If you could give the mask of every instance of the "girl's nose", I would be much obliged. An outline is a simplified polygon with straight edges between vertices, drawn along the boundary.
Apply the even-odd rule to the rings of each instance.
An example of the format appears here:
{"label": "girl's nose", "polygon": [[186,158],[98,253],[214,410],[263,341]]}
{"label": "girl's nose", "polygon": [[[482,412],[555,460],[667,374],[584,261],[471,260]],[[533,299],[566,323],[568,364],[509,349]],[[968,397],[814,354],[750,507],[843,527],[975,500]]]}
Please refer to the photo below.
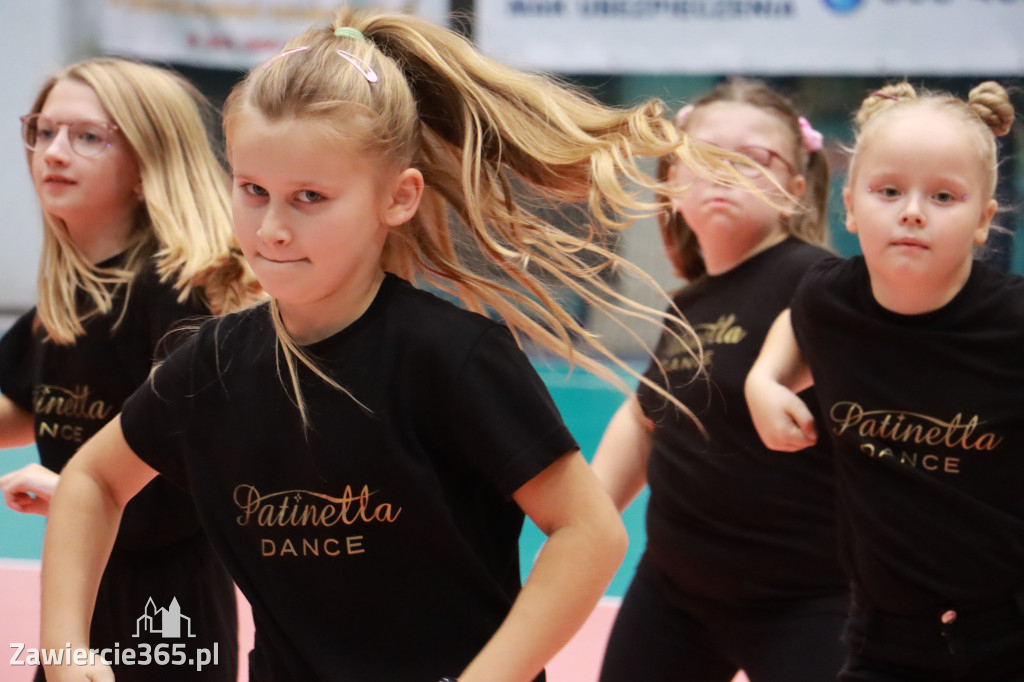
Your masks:
{"label": "girl's nose", "polygon": [[257,235],[260,240],[267,245],[278,246],[285,245],[291,241],[291,233],[281,215],[279,210],[271,208],[266,213],[257,231]]}
{"label": "girl's nose", "polygon": [[71,146],[70,134],[67,126],[63,125],[58,127],[56,135],[46,147],[42,153],[46,161],[52,163],[66,163],[73,153]]}
{"label": "girl's nose", "polygon": [[915,227],[923,227],[926,222],[925,216],[921,206],[920,200],[914,196],[910,196],[900,216],[900,224]]}

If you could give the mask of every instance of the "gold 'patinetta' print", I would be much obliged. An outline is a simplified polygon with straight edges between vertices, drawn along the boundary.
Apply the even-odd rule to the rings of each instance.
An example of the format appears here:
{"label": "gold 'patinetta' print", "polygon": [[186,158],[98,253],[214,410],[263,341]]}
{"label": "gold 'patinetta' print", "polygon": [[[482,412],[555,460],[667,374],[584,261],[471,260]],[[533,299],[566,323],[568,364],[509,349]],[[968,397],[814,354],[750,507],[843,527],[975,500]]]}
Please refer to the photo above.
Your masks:
{"label": "gold 'patinetta' print", "polygon": [[315,528],[348,527],[371,524],[392,524],[399,518],[402,508],[374,498],[378,493],[364,485],[356,492],[352,485],[346,485],[340,496],[299,489],[285,490],[261,493],[255,485],[242,484],[235,487],[232,499],[241,513],[235,520],[238,525],[267,529],[301,529],[307,532],[290,537],[272,536],[259,537],[254,549],[263,559],[280,558],[326,559],[364,554],[367,550],[363,533],[334,537],[319,537],[308,533]]}
{"label": "gold 'patinetta' print", "polygon": [[994,451],[1004,439],[992,432],[979,432],[979,428],[983,423],[976,414],[965,420],[962,413],[958,413],[948,421],[928,415],[909,411],[884,409],[866,410],[857,402],[837,402],[832,407],[829,414],[835,433],[839,435],[851,430],[864,438],[873,438],[896,443],[935,446],[972,451]]}
{"label": "gold 'patinetta' print", "polygon": [[693,329],[704,350],[702,366],[696,348],[686,343],[685,340],[671,339],[661,354],[661,361],[666,371],[683,371],[705,369],[712,367],[714,354],[712,347],[716,345],[731,345],[740,343],[747,335],[747,331],[736,323],[736,314],[721,315],[714,323],[702,323],[693,325]]}

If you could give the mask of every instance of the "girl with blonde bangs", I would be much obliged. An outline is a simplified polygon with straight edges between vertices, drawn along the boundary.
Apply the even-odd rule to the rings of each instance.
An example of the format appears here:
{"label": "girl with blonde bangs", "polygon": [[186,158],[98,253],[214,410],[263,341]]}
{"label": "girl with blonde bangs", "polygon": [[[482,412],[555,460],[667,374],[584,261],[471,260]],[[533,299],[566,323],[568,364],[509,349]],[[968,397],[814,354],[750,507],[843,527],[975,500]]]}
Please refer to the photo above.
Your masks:
{"label": "girl with blonde bangs", "polygon": [[[586,619],[624,556],[626,532],[519,343],[527,339],[600,371],[596,358],[573,352],[577,340],[600,356],[615,357],[562,306],[558,295],[565,289],[599,309],[661,324],[662,314],[619,296],[604,279],[612,268],[632,269],[606,246],[611,232],[660,207],[635,193],[668,188],[641,173],[634,156],[691,152],[655,103],[628,110],[613,109],[550,79],[511,70],[480,55],[457,34],[411,16],[341,10],[332,26],[309,29],[248,75],[225,102],[224,123],[233,178],[232,209],[238,243],[271,301],[209,322],[169,357],[127,403],[120,417],[89,442],[63,475],[47,534],[44,564],[44,641],[88,647],[89,581],[67,581],[68,564],[99,570],[120,509],[157,471],[189,490],[226,566],[253,607],[257,645],[249,655],[251,680],[460,680],[464,682],[543,682],[543,667]],[[519,576],[518,536],[527,515],[549,537],[524,585]],[[566,230],[543,217],[568,202],[583,204],[594,215],[589,224]],[[739,155],[708,151],[692,155],[698,172],[745,178],[724,160]],[[109,674],[100,663],[85,669],[48,669],[61,680]],[[462,307],[412,284],[431,284],[461,300]]]}
{"label": "girl with blonde bangs", "polygon": [[[140,200],[124,264],[98,270],[75,246],[60,218],[44,210],[44,246],[39,272],[38,320],[53,341],[67,345],[83,332],[81,314],[74,300],[79,290],[86,292],[98,315],[112,311],[113,284],[127,284],[150,259],[162,281],[170,281],[183,303],[195,288],[207,298],[214,313],[233,311],[251,302],[260,289],[236,247],[232,230],[227,178],[210,145],[200,106],[209,106],[191,84],[174,73],[123,59],[99,58],[72,65],[49,79],[40,91],[29,113],[38,114],[55,84],[65,80],[77,80],[91,87],[138,157],[141,174]],[[168,138],[160,133],[175,130],[175,137]]]}
{"label": "girl with blonde bangs", "polygon": [[[0,342],[0,448],[36,443],[41,461],[0,477],[6,504],[17,511],[46,515],[63,466],[89,437],[116,416],[126,398],[147,379],[153,366],[181,338],[171,333],[215,313],[227,313],[252,304],[261,290],[235,242],[230,219],[229,179],[212,150],[203,118],[206,101],[184,78],[164,69],[117,58],[97,58],[73,64],[47,79],[21,124],[29,168],[42,210],[45,241],[39,269],[37,306],[18,319]],[[126,509],[110,560],[99,585],[91,639],[97,648],[116,648],[117,643],[154,647],[167,643],[156,633],[146,633],[134,641],[135,623],[151,598],[155,608],[168,608],[175,599],[191,618],[197,637],[187,645],[218,650],[219,664],[196,674],[198,679],[234,682],[237,672],[237,629],[233,583],[214,555],[187,495],[164,478],[154,479]],[[173,666],[120,664],[114,666],[120,680],[181,679]]]}

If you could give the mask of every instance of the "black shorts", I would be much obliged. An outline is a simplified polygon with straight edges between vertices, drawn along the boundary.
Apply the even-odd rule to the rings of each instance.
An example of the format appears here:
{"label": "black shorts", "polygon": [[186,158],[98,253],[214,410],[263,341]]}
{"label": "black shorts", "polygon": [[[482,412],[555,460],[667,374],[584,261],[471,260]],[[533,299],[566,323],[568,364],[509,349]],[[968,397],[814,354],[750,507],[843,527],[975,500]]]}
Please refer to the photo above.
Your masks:
{"label": "black shorts", "polygon": [[738,608],[675,592],[668,594],[663,584],[639,569],[624,598],[610,636],[600,676],[600,682],[729,682],[741,668],[752,682],[833,682],[846,657],[846,649],[840,640],[847,614],[848,595],[844,592],[819,598],[788,601],[771,609]]}
{"label": "black shorts", "polygon": [[968,682],[1024,682],[1024,590],[973,607],[936,609],[933,614],[910,616],[887,613],[866,605],[863,599],[855,599],[844,638],[851,650],[851,655],[839,678],[841,682],[947,681]]}

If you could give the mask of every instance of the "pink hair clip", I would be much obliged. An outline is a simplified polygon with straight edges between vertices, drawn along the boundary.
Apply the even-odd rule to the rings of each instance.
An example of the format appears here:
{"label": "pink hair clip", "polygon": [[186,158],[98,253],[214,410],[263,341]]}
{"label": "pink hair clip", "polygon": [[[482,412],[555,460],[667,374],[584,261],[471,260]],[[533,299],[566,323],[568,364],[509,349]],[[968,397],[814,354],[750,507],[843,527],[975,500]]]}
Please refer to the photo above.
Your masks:
{"label": "pink hair clip", "polygon": [[[364,78],[370,83],[376,83],[379,79],[375,71],[364,61],[358,57],[348,52],[338,49],[335,52],[357,69]],[[267,69],[280,59],[284,57],[301,51],[308,50],[310,46],[301,46],[288,50],[284,51],[268,60],[263,64],[262,68]]]}
{"label": "pink hair clip", "polygon": [[303,46],[284,51],[269,59],[263,64],[262,68],[267,69],[274,63],[285,56],[305,50],[309,49],[309,46]]}
{"label": "pink hair clip", "polygon": [[378,82],[378,76],[374,70],[365,62],[356,56],[337,48],[336,53],[350,63],[365,77],[368,82],[373,83]]}
{"label": "pink hair clip", "polygon": [[674,118],[675,126],[681,129],[687,118],[692,112],[694,109],[694,105],[690,104],[684,106],[679,110]]}
{"label": "pink hair clip", "polygon": [[812,127],[809,121],[803,117],[799,117],[798,121],[801,133],[803,144],[807,151],[812,153],[819,151],[823,148],[823,135]]}
{"label": "pink hair clip", "polygon": [[880,91],[875,91],[871,93],[871,96],[876,97],[887,99],[894,101],[898,101],[898,97],[894,95]]}

